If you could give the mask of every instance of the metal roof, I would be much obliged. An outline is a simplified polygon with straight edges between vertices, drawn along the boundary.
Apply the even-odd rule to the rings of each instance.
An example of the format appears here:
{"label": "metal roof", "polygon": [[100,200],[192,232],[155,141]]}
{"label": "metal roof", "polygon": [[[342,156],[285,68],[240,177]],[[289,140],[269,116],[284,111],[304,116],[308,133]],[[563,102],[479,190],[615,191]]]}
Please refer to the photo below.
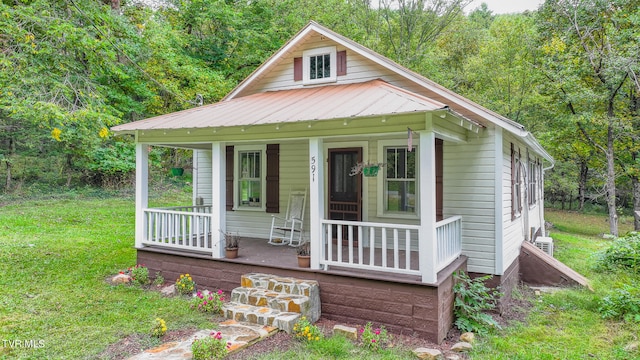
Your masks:
{"label": "metal roof", "polygon": [[446,108],[446,105],[432,99],[410,92],[378,79],[359,83],[340,85],[328,85],[259,93],[186,110],[112,127],[113,132],[130,132],[138,130],[204,128],[212,128],[269,124],[378,116],[431,111]]}
{"label": "metal roof", "polygon": [[553,164],[554,160],[539,143],[532,134],[525,129],[523,125],[484,107],[436,83],[429,79],[406,68],[358,43],[335,32],[313,21],[311,21],[285,44],[264,63],[226,95],[223,101],[239,97],[258,79],[273,66],[282,59],[284,55],[301,42],[309,33],[314,32],[323,35],[374,62],[394,72],[426,89],[429,95],[435,101],[443,102],[459,115],[482,125],[486,126],[488,122],[496,125],[521,138],[539,154]]}

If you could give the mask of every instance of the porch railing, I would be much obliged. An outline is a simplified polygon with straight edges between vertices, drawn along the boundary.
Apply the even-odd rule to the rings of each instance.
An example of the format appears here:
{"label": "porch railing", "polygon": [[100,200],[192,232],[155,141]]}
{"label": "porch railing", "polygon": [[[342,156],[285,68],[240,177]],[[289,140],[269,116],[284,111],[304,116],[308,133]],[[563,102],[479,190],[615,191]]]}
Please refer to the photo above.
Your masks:
{"label": "porch railing", "polygon": [[211,208],[210,204],[203,206],[185,206],[166,208],[144,209],[145,233],[142,243],[146,245],[157,245],[185,250],[193,250],[201,252],[212,253],[211,227],[212,219],[210,212]]}
{"label": "porch railing", "polygon": [[155,208],[153,209],[162,210],[166,210],[183,212],[200,213],[211,213],[212,205],[197,205],[193,206],[189,205],[187,206],[179,206],[169,207]]}
{"label": "porch railing", "polygon": [[408,225],[381,223],[332,220],[322,220],[323,253],[320,260],[321,265],[334,266],[416,275],[420,274],[419,266],[417,258],[418,240],[418,231],[420,227],[415,225]]}
{"label": "porch railing", "polygon": [[461,255],[461,216],[455,216],[443,220],[436,223],[437,254],[436,265],[437,271],[440,271]]}
{"label": "porch railing", "polygon": [[[332,220],[322,220],[322,226],[323,252],[320,258],[320,264],[325,266],[334,266],[415,275],[421,275],[419,260],[419,225],[412,225]],[[436,223],[437,253],[429,255],[435,257],[436,271],[442,270],[461,254],[461,216],[456,216]]]}

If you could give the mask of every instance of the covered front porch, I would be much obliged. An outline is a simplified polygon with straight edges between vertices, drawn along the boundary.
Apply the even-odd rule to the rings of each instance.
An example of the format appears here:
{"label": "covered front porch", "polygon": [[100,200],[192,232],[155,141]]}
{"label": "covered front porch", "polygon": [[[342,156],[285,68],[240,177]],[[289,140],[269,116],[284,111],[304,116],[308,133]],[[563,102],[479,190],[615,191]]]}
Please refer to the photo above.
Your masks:
{"label": "covered front porch", "polygon": [[[442,214],[442,183],[437,184],[436,170],[438,161],[435,150],[437,139],[435,131],[417,131],[416,157],[420,162],[413,201],[414,213],[412,217],[375,217],[375,209],[364,210],[365,216],[359,219],[351,220],[331,218],[332,210],[329,194],[327,155],[333,147],[343,149],[342,143],[334,143],[330,137],[293,140],[291,145],[285,140],[281,142],[283,153],[302,153],[299,144],[305,145],[306,158],[300,155],[296,165],[306,163],[308,170],[301,169],[295,174],[280,174],[281,179],[288,181],[288,177],[306,178],[305,183],[297,182],[308,189],[307,212],[302,239],[310,244],[311,271],[340,271],[366,273],[388,276],[401,276],[426,284],[437,284],[438,273],[460,257],[462,250],[462,236],[463,220],[461,216]],[[228,144],[223,142],[191,145],[210,152],[207,188],[211,190],[211,204],[206,204],[194,193],[194,205],[173,207],[152,208],[148,206],[148,160],[149,144],[137,144],[136,217],[136,248],[141,249],[163,249],[184,255],[205,256],[214,259],[225,259],[225,232],[236,233],[241,237],[240,262],[263,264],[272,262],[276,264],[295,262],[295,249],[291,247],[268,245],[269,225],[254,224],[272,216],[254,208],[246,209],[232,208],[227,198],[239,196],[229,191],[228,174],[229,150]],[[371,203],[375,200],[365,198],[378,186],[374,180],[357,180],[364,184],[362,203]],[[371,159],[375,148],[370,142],[356,138],[349,143],[359,145],[363,153]],[[242,230],[245,222],[254,231],[247,233]],[[287,201],[280,201],[280,217]],[[386,141],[386,137],[379,137],[378,148]],[[289,192],[284,184],[278,190],[282,193]],[[294,151],[284,150],[287,146],[295,147]],[[372,214],[373,221],[367,218],[366,213]],[[367,188],[367,181],[373,181]]]}
{"label": "covered front porch", "polygon": [[[369,272],[380,275],[404,274],[405,278],[423,282],[421,263],[419,234],[420,226],[398,224],[328,220],[321,220],[320,252],[310,252],[319,265],[313,269],[324,270]],[[214,242],[216,232],[212,227],[213,222],[210,205],[144,209],[144,237],[141,242],[143,248],[170,250],[178,254],[204,256],[219,259],[223,256],[214,256],[219,247]],[[276,246],[268,244],[266,239],[243,237],[240,242],[239,258],[228,261],[269,266],[297,267],[296,248],[289,246]],[[436,251],[429,253],[426,261],[435,263],[435,275],[461,255],[461,216],[455,216],[436,222],[435,227],[436,236],[435,243]],[[343,239],[340,243],[337,239]]]}

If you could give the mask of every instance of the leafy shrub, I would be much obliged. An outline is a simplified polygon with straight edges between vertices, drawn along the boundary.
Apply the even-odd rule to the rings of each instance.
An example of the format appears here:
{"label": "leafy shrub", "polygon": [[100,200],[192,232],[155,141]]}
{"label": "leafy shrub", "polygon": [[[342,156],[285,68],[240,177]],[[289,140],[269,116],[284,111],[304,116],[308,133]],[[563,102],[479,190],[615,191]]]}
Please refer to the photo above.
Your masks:
{"label": "leafy shrub", "polygon": [[161,274],[160,272],[156,272],[155,277],[153,283],[153,284],[157,286],[162,286],[160,285],[164,284],[165,279],[164,278]]}
{"label": "leafy shrub", "polygon": [[151,335],[158,338],[163,336],[166,333],[167,329],[165,320],[161,318],[156,318],[153,323],[151,330]]}
{"label": "leafy shrub", "polygon": [[456,318],[455,323],[456,327],[464,332],[476,332],[482,334],[493,328],[500,328],[499,324],[488,314],[482,311],[492,310],[495,309],[498,301],[502,294],[497,290],[486,287],[484,282],[490,279],[491,275],[480,277],[472,280],[465,272],[454,273],[455,284],[454,287],[454,314]]}
{"label": "leafy shrub", "polygon": [[131,277],[133,284],[140,285],[148,285],[150,282],[149,276],[149,272],[147,267],[143,265],[138,264],[128,269],[128,272]]}
{"label": "leafy shrub", "polygon": [[319,328],[315,325],[311,324],[309,320],[303,315],[298,322],[294,325],[293,332],[295,338],[301,340],[309,341],[309,342],[322,340],[323,334]]}
{"label": "leafy shrub", "polygon": [[196,284],[193,280],[191,276],[188,274],[181,274],[179,278],[176,281],[175,287],[177,292],[184,295],[187,294],[192,294],[195,289]]}
{"label": "leafy shrub", "polygon": [[377,351],[386,345],[389,340],[388,334],[386,329],[382,326],[374,329],[371,322],[368,322],[364,327],[360,329],[362,345],[372,351]]}
{"label": "leafy shrub", "polygon": [[603,318],[610,319],[640,322],[640,288],[625,284],[620,288],[616,289],[611,293],[601,299],[598,310]]}
{"label": "leafy shrub", "polygon": [[103,146],[91,148],[86,155],[88,159],[86,167],[89,173],[90,179],[94,184],[111,188],[117,188],[131,183],[135,170],[135,144],[125,141],[114,141]]}
{"label": "leafy shrub", "polygon": [[618,270],[631,271],[637,274],[640,274],[640,233],[634,232],[624,237],[619,238],[614,241],[611,246],[598,255],[599,257],[596,263],[596,269],[601,271],[614,270]]}
{"label": "leafy shrub", "polygon": [[194,297],[192,301],[192,307],[202,312],[218,313],[222,312],[222,307],[224,299],[222,290],[219,290],[215,293],[207,291],[204,292],[198,291]]}
{"label": "leafy shrub", "polygon": [[196,360],[202,360],[221,359],[227,355],[229,346],[223,339],[221,332],[213,332],[207,337],[194,340],[191,347],[193,359]]}

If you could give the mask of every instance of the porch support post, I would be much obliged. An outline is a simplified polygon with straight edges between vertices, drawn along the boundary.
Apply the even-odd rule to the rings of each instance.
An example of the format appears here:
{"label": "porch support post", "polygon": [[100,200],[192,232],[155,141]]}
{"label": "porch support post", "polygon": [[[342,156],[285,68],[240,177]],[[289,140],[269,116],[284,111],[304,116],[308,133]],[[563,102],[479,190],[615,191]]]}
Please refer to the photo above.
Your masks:
{"label": "porch support post", "polygon": [[221,231],[226,231],[226,189],[225,185],[226,175],[226,152],[225,143],[221,142],[212,142],[212,169],[211,173],[212,193],[211,226],[212,254],[212,258],[222,258],[225,256],[223,238]]}
{"label": "porch support post", "polygon": [[436,170],[435,161],[435,134],[432,129],[432,123],[430,114],[428,113],[426,123],[426,131],[419,131],[419,145],[418,147],[420,163],[420,172],[419,176],[420,182],[419,190],[420,212],[419,249],[419,261],[421,274],[423,283],[437,283],[437,263],[436,214],[436,191],[435,174]]}
{"label": "porch support post", "polygon": [[309,141],[309,170],[310,192],[310,251],[311,269],[320,269],[320,261],[322,254],[323,246],[323,238],[322,225],[321,221],[324,217],[325,212],[324,205],[324,165],[325,161],[323,147],[323,139],[319,138],[311,138]]}
{"label": "porch support post", "polygon": [[147,144],[136,143],[136,182],[135,201],[136,205],[135,220],[135,248],[142,248],[147,226],[147,220],[143,211],[148,208],[148,178],[149,174],[148,157],[149,153]]}

